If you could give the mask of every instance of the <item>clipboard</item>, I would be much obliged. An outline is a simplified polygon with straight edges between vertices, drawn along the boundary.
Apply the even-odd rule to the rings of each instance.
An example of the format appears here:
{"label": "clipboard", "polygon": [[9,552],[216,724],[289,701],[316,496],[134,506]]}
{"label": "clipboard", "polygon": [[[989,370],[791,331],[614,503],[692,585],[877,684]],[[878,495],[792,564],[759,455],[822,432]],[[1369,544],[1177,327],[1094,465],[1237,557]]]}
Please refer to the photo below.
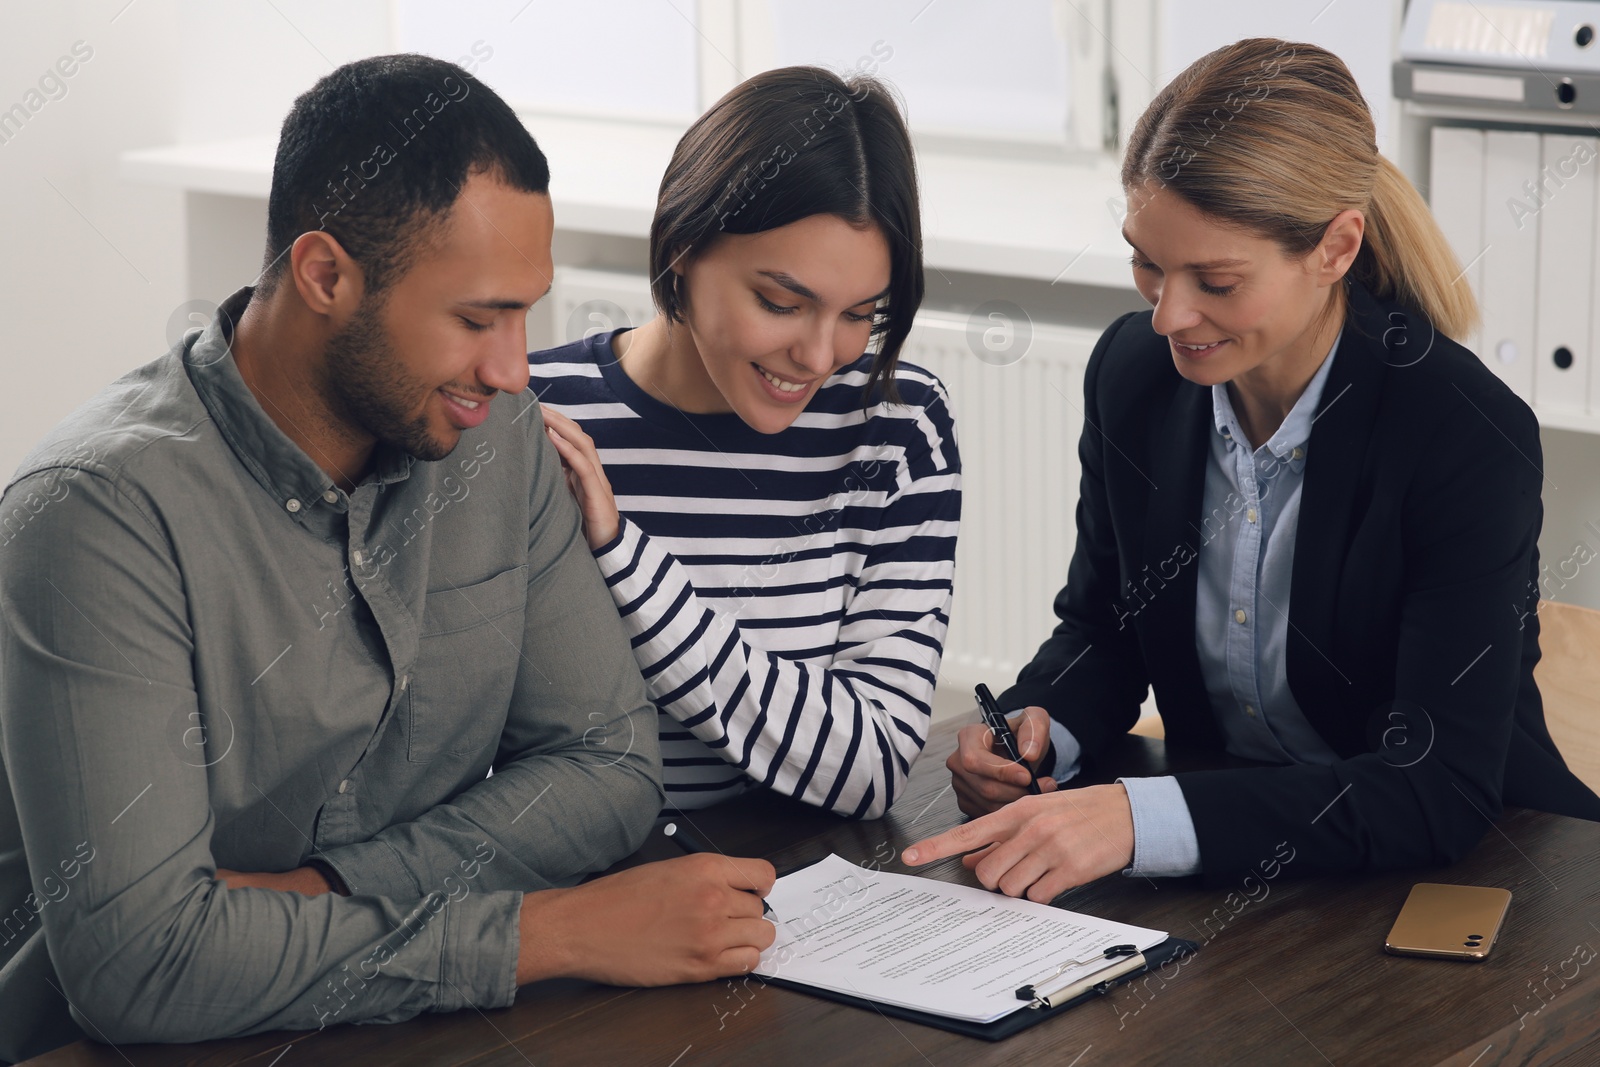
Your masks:
{"label": "clipboard", "polygon": [[[758,979],[767,984],[800,992],[905,1020],[971,1037],[992,1041],[1000,1041],[1147,974],[1156,968],[1195,954],[1200,946],[1193,941],[1171,937],[1142,953],[1143,964],[1096,983],[1070,999],[1046,1008],[1025,1006],[988,1023],[980,1023],[880,1002],[783,978],[757,975]],[[1113,964],[1107,971],[1118,970]]]}

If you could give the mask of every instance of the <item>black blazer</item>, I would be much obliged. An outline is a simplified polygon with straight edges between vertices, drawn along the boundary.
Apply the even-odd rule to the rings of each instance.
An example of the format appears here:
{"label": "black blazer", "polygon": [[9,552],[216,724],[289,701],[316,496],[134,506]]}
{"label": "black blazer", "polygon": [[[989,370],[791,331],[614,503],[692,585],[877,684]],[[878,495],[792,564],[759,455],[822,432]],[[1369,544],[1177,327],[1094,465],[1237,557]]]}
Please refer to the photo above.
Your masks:
{"label": "black blazer", "polygon": [[[1341,759],[1332,765],[1251,766],[1176,775],[1194,821],[1206,880],[1223,880],[1273,857],[1282,841],[1294,847],[1298,873],[1365,871],[1454,862],[1472,847],[1507,804],[1600,820],[1600,800],[1569,771],[1549,736],[1532,671],[1538,659],[1537,540],[1542,520],[1540,431],[1531,410],[1465,348],[1433,330],[1425,317],[1374,297],[1359,281],[1346,280],[1349,311],[1308,444],[1291,586],[1287,681],[1306,718]],[[1081,742],[1087,763],[1133,725],[1149,685],[1153,685],[1169,745],[1220,749],[1223,743],[1199,669],[1195,632],[1197,562],[1208,435],[1214,431],[1210,390],[1182,379],[1148,312],[1124,314],[1100,338],[1086,370],[1077,545],[1055,611],[1061,622],[1001,700],[1004,707],[1042,706]]]}

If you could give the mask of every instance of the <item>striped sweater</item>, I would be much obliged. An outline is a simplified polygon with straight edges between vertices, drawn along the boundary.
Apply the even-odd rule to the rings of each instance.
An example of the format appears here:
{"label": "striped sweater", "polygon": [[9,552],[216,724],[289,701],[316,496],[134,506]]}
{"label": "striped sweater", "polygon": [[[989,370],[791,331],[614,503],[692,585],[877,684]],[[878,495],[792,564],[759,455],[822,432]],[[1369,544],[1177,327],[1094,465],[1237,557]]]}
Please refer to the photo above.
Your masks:
{"label": "striped sweater", "polygon": [[822,385],[792,426],[776,435],[762,435],[733,414],[694,415],[663,404],[635,384],[616,362],[607,332],[530,356],[532,388],[544,403],[576,420],[594,440],[622,518],[617,538],[594,553],[631,637],[635,655],[658,710],[668,808],[709,806],[759,784],[845,816],[876,819],[895,801],[925,741],[951,600],[960,500],[960,463],[945,388],[931,373],[902,363],[896,375],[902,403],[862,402],[870,356],[842,369]]}

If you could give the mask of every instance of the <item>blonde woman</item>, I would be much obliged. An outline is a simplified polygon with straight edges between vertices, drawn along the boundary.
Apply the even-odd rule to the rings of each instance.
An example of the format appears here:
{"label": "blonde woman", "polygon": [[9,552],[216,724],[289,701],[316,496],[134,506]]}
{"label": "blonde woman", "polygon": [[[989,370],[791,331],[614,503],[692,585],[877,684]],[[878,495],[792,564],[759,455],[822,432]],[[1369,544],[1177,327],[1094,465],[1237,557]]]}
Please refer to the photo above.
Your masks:
{"label": "blonde woman", "polygon": [[[1469,851],[1507,804],[1600,819],[1600,800],[1569,771],[1549,738],[1532,672],[1539,655],[1536,582],[1542,472],[1538,424],[1531,410],[1460,343],[1478,314],[1457,262],[1414,186],[1376,148],[1372,117],[1344,63],[1314,45],[1251,38],[1207,54],[1157,96],[1133,130],[1122,171],[1135,284],[1154,310],[1122,316],[1104,333],[1087,368],[1077,549],[1055,608],[1061,622],[1002,700],[1047,791],[1024,797],[1027,771],[996,756],[982,727],[968,727],[950,764],[963,811],[983,817],[905,851],[913,865],[963,851],[984,885],[1040,901],[1110,872],[1232,879],[1251,869],[1346,873],[1453,862]],[[1133,726],[1152,685],[1170,745],[1224,750],[1247,765],[1054,792]]]}

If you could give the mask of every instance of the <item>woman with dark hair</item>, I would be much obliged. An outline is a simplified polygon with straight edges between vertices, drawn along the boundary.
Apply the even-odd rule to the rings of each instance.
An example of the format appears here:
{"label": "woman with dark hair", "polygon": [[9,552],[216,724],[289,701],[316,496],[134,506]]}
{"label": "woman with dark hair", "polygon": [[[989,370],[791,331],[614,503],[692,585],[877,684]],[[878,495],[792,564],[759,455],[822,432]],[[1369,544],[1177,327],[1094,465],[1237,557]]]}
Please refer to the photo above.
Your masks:
{"label": "woman with dark hair", "polygon": [[[962,811],[983,816],[903,853],[915,865],[962,851],[984,885],[1040,901],[1111,872],[1227,879],[1288,863],[1296,873],[1354,872],[1451,863],[1469,851],[1507,804],[1600,819],[1600,800],[1567,769],[1547,730],[1532,670],[1538,659],[1537,542],[1542,517],[1539,425],[1529,407],[1458,341],[1478,315],[1456,259],[1416,189],[1376,147],[1372,117],[1344,63],[1317,46],[1251,38],[1207,54],[1160,92],[1134,128],[1122,168],[1135,283],[1154,310],[1122,316],[1103,334],[1086,370],[1077,548],[1054,608],[1061,622],[1001,701],[1025,740],[1023,756],[1047,776],[1044,794],[1026,797],[1027,771],[994,755],[982,728],[967,728],[949,764]],[[1223,750],[1255,764],[1052,792],[1131,728],[1152,685],[1170,745]]]}
{"label": "woman with dark hair", "polygon": [[898,109],[882,83],[795,66],[757,75],[732,90],[685,132],[663,177],[650,242],[651,291],[659,313],[641,328],[604,333],[530,356],[532,383],[582,513],[586,536],[634,641],[635,655],[658,708],[668,808],[701,808],[761,785],[843,815],[875,819],[892,805],[924,743],[951,599],[959,505],[959,460],[945,390],[930,373],[897,360],[924,291],[913,149]]}

